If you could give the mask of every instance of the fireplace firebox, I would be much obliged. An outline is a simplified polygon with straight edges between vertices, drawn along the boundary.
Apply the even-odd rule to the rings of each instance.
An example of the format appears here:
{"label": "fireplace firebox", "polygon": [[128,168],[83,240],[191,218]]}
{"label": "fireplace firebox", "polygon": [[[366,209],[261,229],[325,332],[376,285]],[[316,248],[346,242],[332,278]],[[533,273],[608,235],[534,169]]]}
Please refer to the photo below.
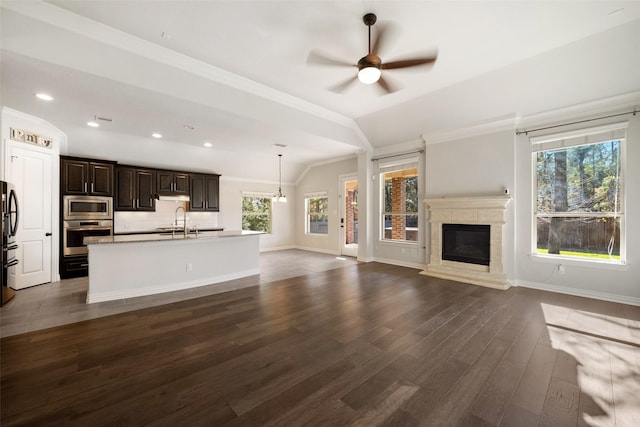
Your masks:
{"label": "fireplace firebox", "polygon": [[442,259],[447,260],[489,266],[490,262],[490,225],[462,224],[442,224]]}

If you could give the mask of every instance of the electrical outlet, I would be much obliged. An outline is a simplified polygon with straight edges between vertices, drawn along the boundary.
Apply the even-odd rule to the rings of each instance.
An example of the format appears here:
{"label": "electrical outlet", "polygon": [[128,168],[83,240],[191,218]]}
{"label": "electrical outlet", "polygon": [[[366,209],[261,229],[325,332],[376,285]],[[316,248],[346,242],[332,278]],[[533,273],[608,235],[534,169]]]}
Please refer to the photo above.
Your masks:
{"label": "electrical outlet", "polygon": [[558,273],[561,275],[565,274],[565,268],[562,264],[558,265]]}
{"label": "electrical outlet", "polygon": [[192,271],[193,267],[191,263],[187,263],[186,266],[186,270],[187,272]]}

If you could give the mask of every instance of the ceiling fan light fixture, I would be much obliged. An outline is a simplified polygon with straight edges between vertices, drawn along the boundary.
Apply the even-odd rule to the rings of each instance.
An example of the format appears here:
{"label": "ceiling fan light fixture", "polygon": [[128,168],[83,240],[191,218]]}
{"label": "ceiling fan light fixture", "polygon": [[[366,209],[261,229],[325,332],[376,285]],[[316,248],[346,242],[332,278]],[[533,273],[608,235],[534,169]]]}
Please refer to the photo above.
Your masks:
{"label": "ceiling fan light fixture", "polygon": [[369,66],[360,69],[358,73],[358,78],[362,84],[372,84],[376,82],[380,79],[381,75],[381,70],[377,67],[373,66]]}

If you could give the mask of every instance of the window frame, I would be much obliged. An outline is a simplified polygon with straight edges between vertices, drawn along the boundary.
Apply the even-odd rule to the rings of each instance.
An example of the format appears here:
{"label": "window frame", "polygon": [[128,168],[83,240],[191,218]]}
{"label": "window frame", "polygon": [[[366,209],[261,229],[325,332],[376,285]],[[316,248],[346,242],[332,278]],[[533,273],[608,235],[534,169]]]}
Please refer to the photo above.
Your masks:
{"label": "window frame", "polygon": [[[379,172],[378,176],[380,184],[379,187],[379,217],[378,221],[379,227],[378,242],[387,245],[414,246],[419,246],[421,229],[420,210],[420,173],[419,158],[405,158],[394,162],[379,164]],[[393,172],[398,172],[413,169],[417,170],[416,179],[416,212],[389,212],[385,211],[386,204],[385,201],[385,174]],[[385,218],[387,215],[392,216],[401,215],[406,217],[411,216],[416,216],[416,240],[405,240],[385,238]]]}
{"label": "window frame", "polygon": [[[626,149],[627,141],[626,130],[629,122],[624,122],[589,128],[582,128],[566,132],[530,138],[531,148],[531,172],[532,184],[531,201],[532,205],[531,226],[530,257],[534,260],[550,263],[576,265],[606,268],[626,267],[627,260],[626,253],[626,174]],[[599,212],[538,212],[538,185],[537,154],[584,146],[602,144],[613,141],[619,141],[619,210]],[[560,254],[552,254],[538,253],[538,221],[540,217],[545,218],[557,217],[566,218],[619,218],[619,234],[620,238],[619,249],[620,254],[619,259],[610,259]],[[612,132],[613,137],[598,139],[601,135]],[[585,138],[585,142],[575,142],[579,138]],[[596,138],[592,141],[588,141],[589,137]]]}
{"label": "window frame", "polygon": [[[329,200],[327,192],[317,192],[315,193],[311,193],[305,194],[304,200],[305,206],[305,235],[312,236],[325,237],[329,235]],[[311,199],[326,199],[326,211],[320,215],[326,217],[327,229],[326,233],[311,232],[311,222],[310,203]]]}
{"label": "window frame", "polygon": [[[273,230],[273,203],[271,194],[263,193],[242,192],[241,199],[241,229],[244,231],[253,231],[262,232],[268,235],[271,235]],[[268,201],[269,209],[268,213],[245,212],[244,207],[244,198],[259,199],[265,199]],[[258,230],[252,230],[244,228],[244,221],[245,215],[257,217],[267,215],[268,217],[268,231]]]}

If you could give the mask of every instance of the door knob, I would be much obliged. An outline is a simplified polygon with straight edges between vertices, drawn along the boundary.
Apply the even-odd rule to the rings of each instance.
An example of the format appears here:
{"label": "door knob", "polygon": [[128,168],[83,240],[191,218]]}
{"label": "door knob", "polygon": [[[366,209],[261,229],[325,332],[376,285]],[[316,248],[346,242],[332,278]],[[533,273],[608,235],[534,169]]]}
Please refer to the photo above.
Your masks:
{"label": "door knob", "polygon": [[46,235],[44,236],[48,237],[52,235],[52,233],[48,232],[44,234]]}

